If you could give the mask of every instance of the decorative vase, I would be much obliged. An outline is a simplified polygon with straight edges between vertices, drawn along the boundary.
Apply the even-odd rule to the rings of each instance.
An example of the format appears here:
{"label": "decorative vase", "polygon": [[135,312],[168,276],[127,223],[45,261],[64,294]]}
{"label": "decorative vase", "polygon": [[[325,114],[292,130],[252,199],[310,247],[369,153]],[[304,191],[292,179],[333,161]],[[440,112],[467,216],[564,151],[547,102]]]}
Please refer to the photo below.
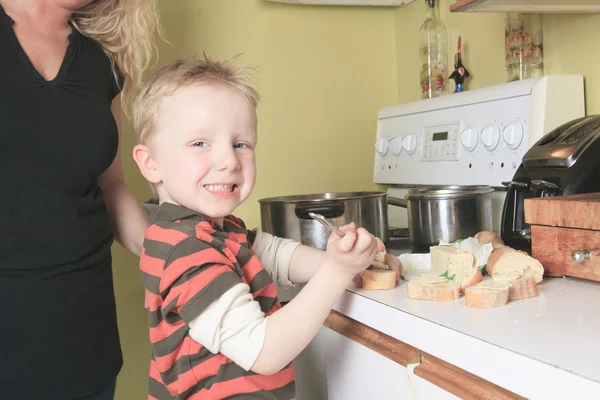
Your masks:
{"label": "decorative vase", "polygon": [[505,58],[506,80],[507,82],[543,76],[544,72],[543,61],[543,33],[542,14],[506,13],[505,40]]}

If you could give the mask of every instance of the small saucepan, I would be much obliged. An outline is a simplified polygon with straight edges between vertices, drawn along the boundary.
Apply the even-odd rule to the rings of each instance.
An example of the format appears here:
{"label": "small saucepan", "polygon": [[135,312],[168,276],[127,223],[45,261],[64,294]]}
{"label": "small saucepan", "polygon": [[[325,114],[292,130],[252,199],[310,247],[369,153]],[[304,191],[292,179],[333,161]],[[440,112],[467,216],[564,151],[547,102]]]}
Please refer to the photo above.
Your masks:
{"label": "small saucepan", "polygon": [[492,207],[491,198],[494,191],[490,186],[438,186],[410,189],[404,199],[388,197],[388,203],[392,205],[407,208],[410,240],[415,247],[426,247],[438,244],[440,239],[449,242],[474,236],[478,232],[486,230],[492,230]]}

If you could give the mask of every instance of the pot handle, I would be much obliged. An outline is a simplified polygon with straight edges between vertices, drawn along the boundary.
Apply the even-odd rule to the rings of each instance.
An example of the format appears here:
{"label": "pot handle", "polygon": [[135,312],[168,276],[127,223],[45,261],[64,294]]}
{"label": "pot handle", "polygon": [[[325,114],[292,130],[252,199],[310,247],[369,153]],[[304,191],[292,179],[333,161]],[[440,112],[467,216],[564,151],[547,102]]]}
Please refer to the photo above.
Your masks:
{"label": "pot handle", "polygon": [[323,215],[326,219],[331,219],[339,217],[343,215],[345,211],[345,207],[343,202],[335,201],[337,202],[317,203],[306,203],[304,204],[300,203],[296,205],[295,212],[296,216],[300,219],[312,219],[309,215],[309,213],[313,213]]}
{"label": "pot handle", "polygon": [[407,208],[407,203],[408,203],[406,199],[399,198],[395,197],[388,196],[388,204],[391,205],[400,207],[405,208]]}

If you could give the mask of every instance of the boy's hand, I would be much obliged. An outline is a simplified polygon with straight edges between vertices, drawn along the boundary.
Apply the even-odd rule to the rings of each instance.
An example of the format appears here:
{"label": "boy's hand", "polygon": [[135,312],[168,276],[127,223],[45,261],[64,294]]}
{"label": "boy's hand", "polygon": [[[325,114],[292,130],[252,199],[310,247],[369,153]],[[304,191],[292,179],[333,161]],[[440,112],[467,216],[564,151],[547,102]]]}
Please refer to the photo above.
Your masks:
{"label": "boy's hand", "polygon": [[[395,271],[397,275],[396,278],[396,287],[400,282],[400,278],[403,273],[403,266],[399,259],[392,254],[386,253],[385,258],[385,263],[389,268],[391,270]],[[360,274],[356,274],[353,279],[353,283],[355,284],[357,288],[362,288],[362,279]]]}
{"label": "boy's hand", "polygon": [[351,277],[364,270],[372,264],[378,252],[384,251],[384,246],[380,239],[376,238],[364,228],[356,228],[356,224],[352,223],[340,228],[346,235],[342,238],[333,233],[330,236],[328,243],[324,262],[334,268],[340,273]]}

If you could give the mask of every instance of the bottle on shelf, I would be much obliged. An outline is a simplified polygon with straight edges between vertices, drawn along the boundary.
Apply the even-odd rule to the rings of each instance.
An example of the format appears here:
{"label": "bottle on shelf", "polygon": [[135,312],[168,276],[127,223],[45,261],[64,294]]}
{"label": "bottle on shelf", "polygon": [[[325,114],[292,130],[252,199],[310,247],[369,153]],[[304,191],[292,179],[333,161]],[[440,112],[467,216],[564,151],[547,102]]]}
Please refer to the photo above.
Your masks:
{"label": "bottle on shelf", "polygon": [[420,53],[421,65],[420,80],[422,99],[442,96],[448,94],[448,50],[447,29],[440,16],[440,0],[425,0],[426,4],[427,12],[426,18],[420,28]]}

